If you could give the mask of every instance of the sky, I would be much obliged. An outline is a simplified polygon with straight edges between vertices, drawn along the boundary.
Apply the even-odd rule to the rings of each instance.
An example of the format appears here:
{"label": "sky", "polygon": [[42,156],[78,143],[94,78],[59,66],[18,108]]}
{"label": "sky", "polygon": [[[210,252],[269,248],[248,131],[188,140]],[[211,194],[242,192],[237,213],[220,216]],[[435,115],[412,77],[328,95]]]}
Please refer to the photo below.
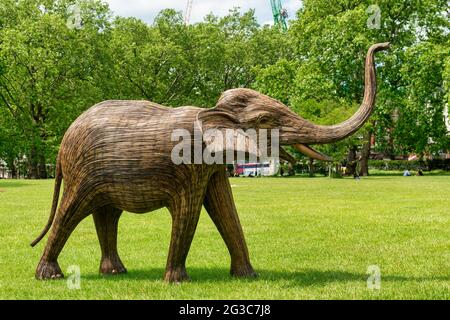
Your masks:
{"label": "sky", "polygon": [[[255,9],[255,14],[258,20],[261,25],[268,24],[273,24],[273,20],[270,2],[270,0],[193,0],[192,12],[190,22],[193,23],[202,21],[205,16],[211,12],[215,15],[219,16],[223,16],[227,14],[229,9],[236,7],[240,7],[242,11],[247,11],[250,9]],[[185,13],[188,0],[104,0],[109,4],[112,11],[117,15],[125,17],[134,17],[139,18],[148,23],[151,24],[159,11],[166,8],[171,8]],[[301,0],[281,0],[283,8],[287,9],[290,17],[295,17],[295,14],[301,6]]]}

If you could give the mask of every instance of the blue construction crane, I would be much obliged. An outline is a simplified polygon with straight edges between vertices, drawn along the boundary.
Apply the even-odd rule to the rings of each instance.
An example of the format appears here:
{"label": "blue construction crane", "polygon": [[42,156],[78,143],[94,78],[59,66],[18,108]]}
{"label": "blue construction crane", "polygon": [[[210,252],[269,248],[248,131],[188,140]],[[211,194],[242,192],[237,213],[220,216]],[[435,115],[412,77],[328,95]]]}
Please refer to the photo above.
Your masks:
{"label": "blue construction crane", "polygon": [[286,9],[282,8],[281,0],[270,0],[271,3],[274,20],[274,25],[281,28],[284,31],[288,30],[287,29],[287,25],[288,13]]}

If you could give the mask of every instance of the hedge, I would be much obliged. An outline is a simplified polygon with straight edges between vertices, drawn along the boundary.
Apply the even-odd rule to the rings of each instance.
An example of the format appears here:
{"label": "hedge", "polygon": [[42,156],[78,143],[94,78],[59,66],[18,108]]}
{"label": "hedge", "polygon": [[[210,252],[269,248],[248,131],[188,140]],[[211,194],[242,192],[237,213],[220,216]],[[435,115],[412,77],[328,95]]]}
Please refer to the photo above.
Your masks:
{"label": "hedge", "polygon": [[426,170],[424,171],[439,170],[437,169],[449,171],[450,169],[450,159],[434,159],[432,160],[424,160],[426,161],[416,160],[411,161],[403,160],[369,160],[369,169],[388,170]]}

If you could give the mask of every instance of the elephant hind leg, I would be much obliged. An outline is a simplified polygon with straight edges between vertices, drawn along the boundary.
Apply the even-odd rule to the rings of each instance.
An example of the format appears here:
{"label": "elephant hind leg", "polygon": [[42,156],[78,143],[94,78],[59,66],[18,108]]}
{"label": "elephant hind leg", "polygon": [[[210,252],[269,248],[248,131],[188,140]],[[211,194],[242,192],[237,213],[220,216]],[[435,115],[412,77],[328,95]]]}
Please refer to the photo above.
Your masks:
{"label": "elephant hind leg", "polygon": [[100,273],[105,274],[115,274],[126,273],[127,271],[122,262],[118,254],[117,247],[117,235],[119,219],[122,213],[122,210],[109,206],[105,206],[95,210],[93,216],[94,221],[101,249]]}
{"label": "elephant hind leg", "polygon": [[219,171],[212,176],[207,188],[204,204],[207,211],[221,235],[228,249],[231,256],[231,275],[238,277],[254,277],[257,275],[250,263],[248,251],[244,236],[237,212],[234,202],[231,187],[225,171]]}
{"label": "elephant hind leg", "polygon": [[69,237],[78,224],[90,213],[86,210],[87,208],[82,201],[80,201],[67,192],[64,193],[58,209],[44,252],[38,265],[35,273],[35,277],[40,280],[49,279],[56,279],[63,278],[64,276],[58,264],[57,259]]}

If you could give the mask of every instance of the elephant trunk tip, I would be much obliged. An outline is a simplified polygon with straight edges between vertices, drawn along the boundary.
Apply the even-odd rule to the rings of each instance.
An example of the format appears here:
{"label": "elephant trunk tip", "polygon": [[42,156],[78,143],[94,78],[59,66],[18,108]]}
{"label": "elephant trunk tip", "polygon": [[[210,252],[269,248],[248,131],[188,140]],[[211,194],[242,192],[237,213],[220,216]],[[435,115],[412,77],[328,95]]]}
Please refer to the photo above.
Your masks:
{"label": "elephant trunk tip", "polygon": [[372,49],[373,52],[376,52],[389,49],[391,47],[391,43],[389,42],[385,42],[383,43],[379,43],[372,45],[371,49]]}
{"label": "elephant trunk tip", "polygon": [[367,120],[373,111],[375,105],[376,91],[376,74],[375,61],[374,57],[376,52],[385,50],[391,47],[390,42],[373,44],[369,49],[366,56],[364,76],[365,80],[364,97],[359,109],[352,117],[341,123],[329,126],[325,126],[310,124],[311,130],[314,134],[314,138],[306,142],[309,144],[317,144],[330,143],[342,140],[346,138],[358,130]]}

